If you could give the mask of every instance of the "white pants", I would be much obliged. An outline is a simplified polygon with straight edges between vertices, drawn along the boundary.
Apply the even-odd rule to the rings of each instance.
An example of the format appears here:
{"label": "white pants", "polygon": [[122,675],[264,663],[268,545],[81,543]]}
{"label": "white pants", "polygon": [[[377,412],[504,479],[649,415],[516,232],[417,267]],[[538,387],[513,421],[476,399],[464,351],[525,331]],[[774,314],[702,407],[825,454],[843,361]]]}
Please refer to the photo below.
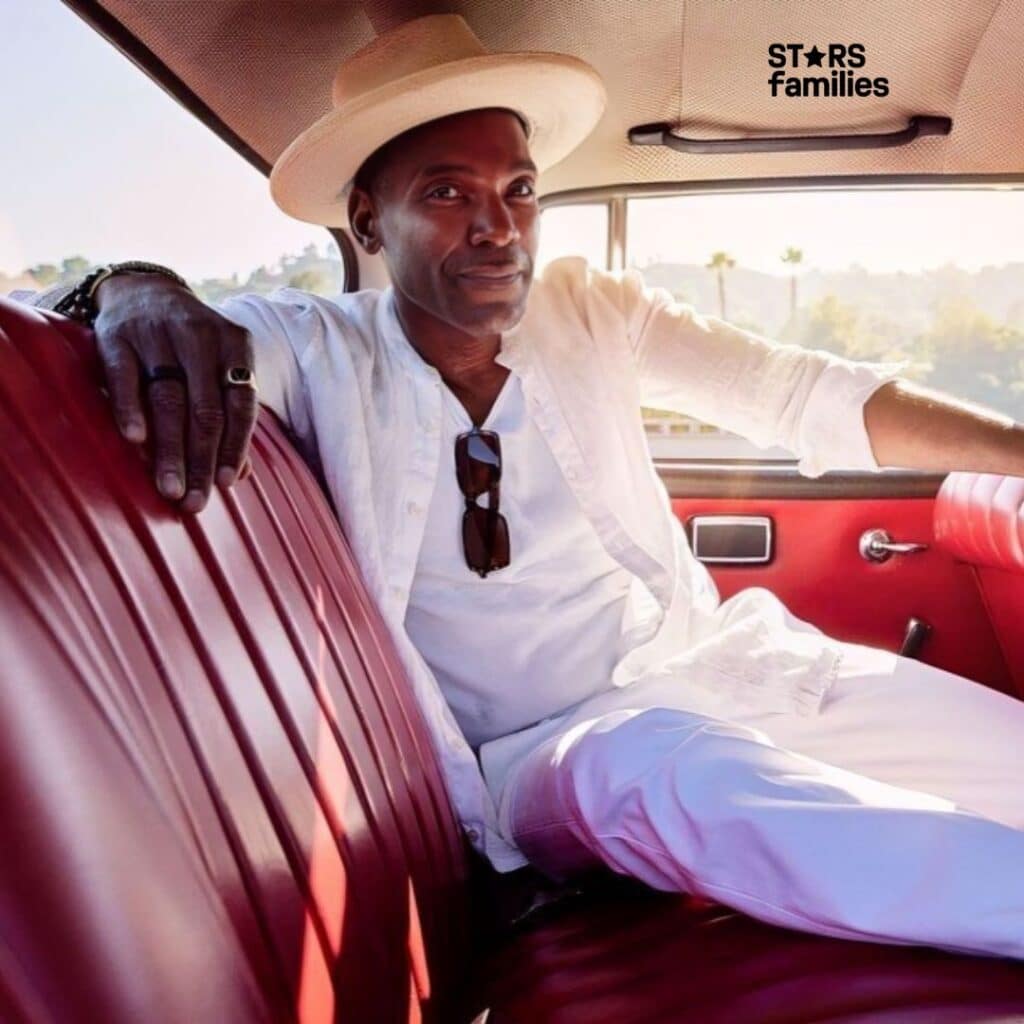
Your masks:
{"label": "white pants", "polygon": [[725,721],[700,711],[700,695],[688,691],[683,680],[640,680],[625,706],[577,723],[532,751],[512,772],[500,801],[506,828],[532,863],[555,879],[603,866],[667,891],[684,891],[715,900],[765,921],[823,935],[901,944],[927,944],[958,952],[1024,958],[1024,703],[937,668],[866,646],[846,643],[846,657],[818,715],[752,713]]}

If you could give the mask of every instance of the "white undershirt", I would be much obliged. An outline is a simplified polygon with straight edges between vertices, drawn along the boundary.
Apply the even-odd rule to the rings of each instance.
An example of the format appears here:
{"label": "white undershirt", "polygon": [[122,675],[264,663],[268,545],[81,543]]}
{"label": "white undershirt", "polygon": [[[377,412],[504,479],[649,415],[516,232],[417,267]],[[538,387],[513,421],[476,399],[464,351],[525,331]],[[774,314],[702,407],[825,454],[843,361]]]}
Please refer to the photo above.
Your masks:
{"label": "white undershirt", "polygon": [[409,635],[434,673],[457,720],[473,748],[549,717],[611,686],[611,673],[620,655],[623,617],[632,576],[606,553],[568,486],[546,442],[529,418],[518,377],[511,372],[481,428],[499,433],[502,456],[499,509],[509,526],[511,565],[481,578],[466,565],[461,536],[464,499],[457,484],[454,456],[455,436],[472,428],[472,418],[451,391],[443,385],[442,461],[430,505],[405,620]]}

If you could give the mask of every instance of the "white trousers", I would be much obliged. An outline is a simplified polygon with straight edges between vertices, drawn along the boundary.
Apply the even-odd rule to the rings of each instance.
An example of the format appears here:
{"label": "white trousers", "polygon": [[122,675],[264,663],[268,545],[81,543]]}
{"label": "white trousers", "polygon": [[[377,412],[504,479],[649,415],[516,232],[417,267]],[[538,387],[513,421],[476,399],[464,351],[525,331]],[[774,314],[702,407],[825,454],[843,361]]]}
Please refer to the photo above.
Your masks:
{"label": "white trousers", "polygon": [[767,922],[829,936],[903,944],[926,944],[958,952],[1024,958],[1024,703],[937,668],[866,646],[845,643],[846,657],[818,715],[749,713],[724,720],[701,711],[701,695],[687,690],[684,680],[661,677],[636,682],[627,705],[577,722],[527,755],[510,775],[499,805],[506,828],[531,862],[555,879],[603,866],[667,891],[684,891],[717,901]]}

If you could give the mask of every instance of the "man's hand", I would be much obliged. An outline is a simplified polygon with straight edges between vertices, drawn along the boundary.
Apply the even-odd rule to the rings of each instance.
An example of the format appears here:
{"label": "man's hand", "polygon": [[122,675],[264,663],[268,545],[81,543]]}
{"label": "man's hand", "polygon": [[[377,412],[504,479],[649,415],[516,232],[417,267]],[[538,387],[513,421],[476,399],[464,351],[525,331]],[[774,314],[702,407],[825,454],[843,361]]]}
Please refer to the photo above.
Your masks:
{"label": "man's hand", "polygon": [[196,513],[205,506],[215,474],[218,485],[229,486],[242,473],[257,412],[256,391],[250,387],[225,385],[225,375],[230,368],[243,367],[253,371],[253,351],[248,334],[163,274],[129,274],[112,276],[99,285],[95,298],[99,312],[94,328],[116,421],[124,437],[136,443],[147,439],[147,411],[150,425],[155,481],[161,494],[172,501],[184,498],[182,509]]}

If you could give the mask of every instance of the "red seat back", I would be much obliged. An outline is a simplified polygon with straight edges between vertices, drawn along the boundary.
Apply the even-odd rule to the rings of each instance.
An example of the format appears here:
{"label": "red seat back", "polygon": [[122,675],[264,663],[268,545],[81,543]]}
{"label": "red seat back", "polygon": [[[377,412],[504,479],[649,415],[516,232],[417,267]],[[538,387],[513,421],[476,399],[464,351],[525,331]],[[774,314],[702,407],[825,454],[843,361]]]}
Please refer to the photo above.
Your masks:
{"label": "red seat back", "polygon": [[1024,478],[987,474],[957,472],[949,475],[943,483],[935,502],[935,538],[938,545],[973,566],[985,604],[1018,695],[1024,697],[1024,601]]}
{"label": "red seat back", "polygon": [[450,1020],[468,949],[467,857],[421,720],[381,622],[317,485],[268,414],[262,415],[253,446],[255,474],[194,517],[180,515],[153,490],[142,454],[118,439],[85,331],[0,299],[0,614],[3,634],[0,692],[0,935],[0,1019],[16,1021],[193,1022]]}

